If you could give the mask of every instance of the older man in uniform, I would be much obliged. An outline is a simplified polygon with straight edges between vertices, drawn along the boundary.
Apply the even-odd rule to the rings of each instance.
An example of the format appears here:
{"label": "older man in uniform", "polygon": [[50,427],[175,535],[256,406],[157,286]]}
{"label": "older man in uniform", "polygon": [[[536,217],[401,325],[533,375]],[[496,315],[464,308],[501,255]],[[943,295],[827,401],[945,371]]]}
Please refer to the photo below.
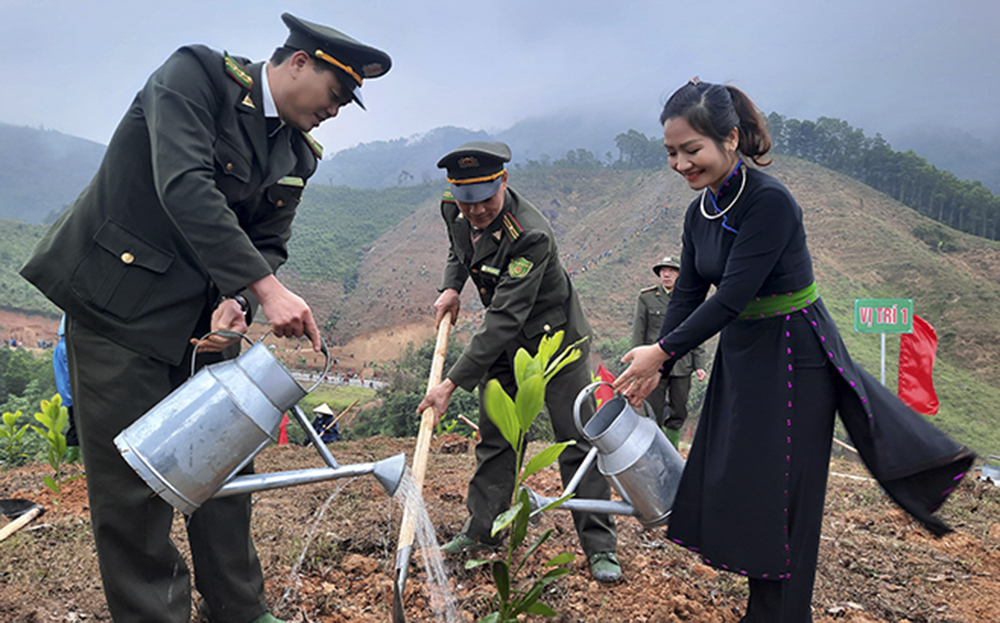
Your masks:
{"label": "older man in uniform", "polygon": [[[687,417],[687,404],[691,386],[691,374],[694,373],[699,381],[705,381],[706,355],[704,345],[700,345],[676,362],[667,376],[662,377],[660,382],[646,399],[660,424],[675,447],[679,441],[680,431]],[[632,347],[655,343],[660,338],[660,331],[680,267],[679,258],[666,256],[653,266],[652,271],[660,278],[660,284],[641,290],[636,305],[632,336]]]}
{"label": "older man in uniform", "polygon": [[[257,63],[198,45],[179,48],[147,80],[117,128],[93,182],[48,231],[21,272],[67,314],[68,359],[78,427],[88,479],[91,518],[105,594],[115,622],[189,622],[191,606],[190,573],[170,537],[174,509],[152,492],[118,454],[112,439],[188,378],[190,357],[198,336],[214,328],[245,332],[258,303],[277,336],[309,336],[318,351],[320,334],[307,304],[279,282],[274,273],[285,260],[291,222],[307,178],[314,173],[322,149],[306,133],[353,101],[362,106],[360,91],[363,79],[378,77],[390,69],[390,57],[331,28],[284,14],[290,34],[268,63]],[[262,572],[250,534],[250,495],[208,501],[186,521],[196,583],[213,623],[275,622],[266,605]],[[200,345],[206,361],[234,355],[239,345],[218,336]]]}
{"label": "older man in uniform", "polygon": [[[508,174],[503,165],[511,159],[510,148],[503,143],[471,142],[451,151],[436,166],[446,169],[450,186],[441,203],[441,211],[448,231],[450,246],[441,294],[434,305],[438,324],[446,312],[451,312],[453,323],[460,309],[460,292],[470,276],[486,309],[483,327],[472,339],[443,382],[429,391],[418,408],[418,413],[431,406],[439,416],[444,413],[455,387],[471,390],[479,385],[481,442],[476,447],[477,469],[468,488],[467,505],[471,515],[461,533],[442,548],[448,553],[498,544],[490,535],[494,518],[509,507],[515,482],[515,452],[486,415],[482,399],[485,382],[495,377],[511,396],[517,391],[512,367],[514,356],[519,347],[535,353],[542,337],[565,330],[564,344],[570,344],[591,333],[568,274],[560,263],[554,237],[548,222],[534,206],[507,185]],[[562,370],[548,384],[545,399],[557,441],[576,439],[578,444],[568,447],[559,459],[564,484],[571,479],[590,447],[573,424],[572,405],[577,395],[590,381],[587,343],[583,343],[581,359]],[[621,578],[621,570],[615,555],[616,533],[611,515],[573,512],[575,526],[595,579],[609,583]],[[592,468],[580,483],[577,495],[587,499],[609,499],[610,487],[604,477]],[[584,420],[593,414],[592,402],[588,400]]]}

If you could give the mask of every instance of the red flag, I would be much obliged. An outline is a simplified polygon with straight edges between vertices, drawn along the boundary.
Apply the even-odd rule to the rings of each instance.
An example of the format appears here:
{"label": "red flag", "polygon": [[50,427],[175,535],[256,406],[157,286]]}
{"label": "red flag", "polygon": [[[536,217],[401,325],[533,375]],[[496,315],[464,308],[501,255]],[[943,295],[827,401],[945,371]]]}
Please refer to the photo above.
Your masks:
{"label": "red flag", "polygon": [[279,432],[278,440],[277,445],[286,445],[289,443],[287,433],[287,424],[289,420],[287,413],[285,413],[281,422]]}
{"label": "red flag", "polygon": [[[606,385],[601,385],[595,392],[595,396],[598,408],[607,401],[611,400],[615,396],[612,388]],[[598,380],[608,383],[613,383],[615,380],[615,376],[602,365],[599,365],[597,372]]]}
{"label": "red flag", "polygon": [[929,415],[938,414],[939,404],[933,384],[933,368],[936,356],[937,338],[934,328],[919,316],[914,315],[913,334],[901,334],[901,339],[898,372],[898,391],[900,399],[918,413]]}

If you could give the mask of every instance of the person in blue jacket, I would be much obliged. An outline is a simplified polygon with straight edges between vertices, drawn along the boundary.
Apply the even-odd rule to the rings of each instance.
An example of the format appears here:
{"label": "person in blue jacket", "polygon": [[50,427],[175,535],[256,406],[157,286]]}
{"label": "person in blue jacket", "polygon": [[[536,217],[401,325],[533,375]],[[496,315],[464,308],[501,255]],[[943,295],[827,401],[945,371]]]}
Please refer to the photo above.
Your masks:
{"label": "person in blue jacket", "polygon": [[66,318],[63,314],[58,331],[58,341],[53,350],[53,357],[52,361],[57,390],[61,398],[62,405],[67,408],[68,418],[67,429],[65,435],[67,447],[65,458],[67,463],[74,463],[80,461],[80,447],[74,418],[72,392],[70,382],[66,350],[65,327]]}

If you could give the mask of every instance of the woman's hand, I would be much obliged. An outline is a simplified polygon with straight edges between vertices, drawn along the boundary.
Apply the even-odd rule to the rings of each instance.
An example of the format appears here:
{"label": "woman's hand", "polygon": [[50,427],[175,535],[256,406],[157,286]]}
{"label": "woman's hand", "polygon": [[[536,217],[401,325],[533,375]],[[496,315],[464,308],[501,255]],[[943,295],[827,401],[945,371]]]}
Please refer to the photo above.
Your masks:
{"label": "woman's hand", "polygon": [[668,359],[668,355],[656,344],[637,347],[625,354],[621,360],[624,364],[631,362],[628,368],[618,376],[613,385],[615,390],[625,396],[633,407],[640,407],[644,399],[658,384],[661,376],[659,370],[663,363]]}

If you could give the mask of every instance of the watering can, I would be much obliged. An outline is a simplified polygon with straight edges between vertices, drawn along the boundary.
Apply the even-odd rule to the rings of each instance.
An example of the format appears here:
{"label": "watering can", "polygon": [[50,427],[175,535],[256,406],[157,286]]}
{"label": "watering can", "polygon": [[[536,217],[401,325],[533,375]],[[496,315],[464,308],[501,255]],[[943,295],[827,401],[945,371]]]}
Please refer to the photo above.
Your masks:
{"label": "watering can", "polygon": [[[117,436],[114,441],[123,458],[153,491],[184,514],[190,514],[210,498],[373,473],[392,496],[406,467],[404,453],[383,461],[340,467],[296,404],[322,381],[330,365],[329,352],[324,342],[322,349],[327,361],[320,379],[308,390],[301,386],[261,340],[253,344],[244,334],[223,330],[207,334],[202,341],[214,335],[244,339],[253,345],[234,359],[205,366],[195,374],[197,347],[192,357],[192,376]],[[327,464],[327,468],[234,477],[263,449],[276,441],[284,413],[290,409]]]}
{"label": "watering can", "polygon": [[606,402],[585,425],[581,422],[580,408],[589,395],[601,385],[611,385],[604,382],[595,382],[582,389],[574,402],[574,418],[577,428],[592,447],[561,496],[546,498],[528,489],[529,499],[532,510],[541,508],[573,492],[596,458],[598,469],[611,483],[625,501],[570,499],[564,502],[557,508],[588,512],[633,515],[647,528],[667,524],[685,462],[652,417],[638,414],[623,396],[617,396]]}

